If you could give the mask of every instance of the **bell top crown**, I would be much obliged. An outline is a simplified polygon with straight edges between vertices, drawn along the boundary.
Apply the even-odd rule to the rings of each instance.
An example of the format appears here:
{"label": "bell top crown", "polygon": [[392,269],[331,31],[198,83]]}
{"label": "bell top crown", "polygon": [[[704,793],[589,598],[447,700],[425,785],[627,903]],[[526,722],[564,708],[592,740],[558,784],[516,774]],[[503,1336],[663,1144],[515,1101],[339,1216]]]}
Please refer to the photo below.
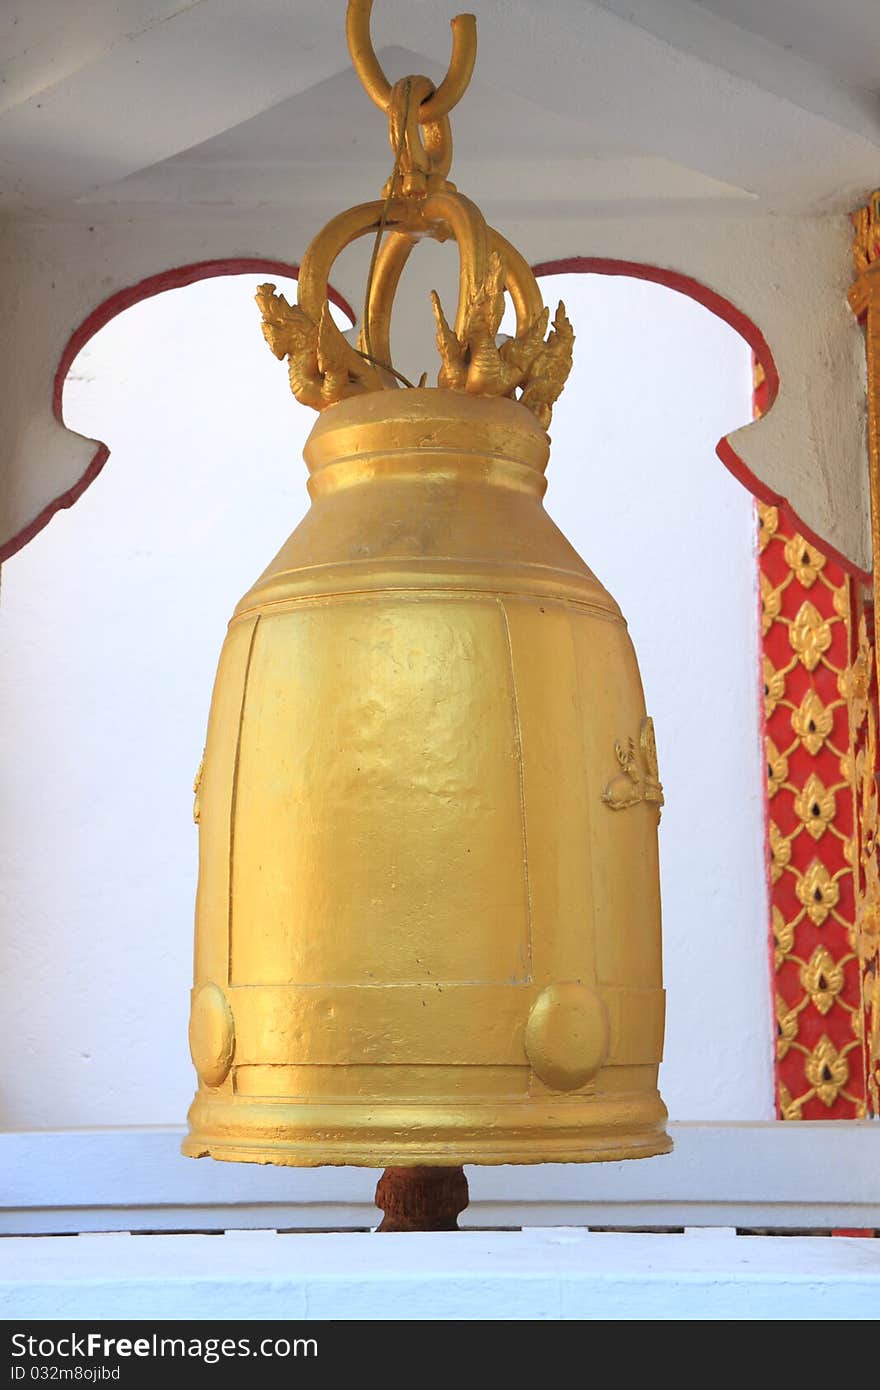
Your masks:
{"label": "bell top crown", "polygon": [[[389,83],[373,50],[369,29],[372,0],[349,0],[346,29],[351,60],[370,98],[387,114],[394,164],[381,199],[349,209],[333,219],[310,244],[299,270],[297,304],[293,306],[269,284],[260,286],[256,298],[263,317],[263,333],[275,357],[288,360],[290,387],[298,401],[320,411],[353,395],[412,386],[392,365],[390,347],[391,313],[400,276],[416,242],[426,236],[441,241],[454,238],[459,250],[459,293],[454,325],[449,323],[436,293],[432,293],[440,366],[436,386],[474,396],[510,398],[527,407],[545,430],[571,368],[574,333],[560,301],[548,335],[549,314],[529,264],[483,217],[478,207],[448,179],[453,155],[449,113],[468,87],[476,56],[476,20],[471,14],[452,19],[453,44],[449,70],[438,88],[425,76],[414,75]],[[332,320],[328,299],[328,278],[338,254],[353,241],[372,232],[374,240],[357,346],[351,344]],[[510,294],[516,315],[516,335],[499,339],[506,292]]]}

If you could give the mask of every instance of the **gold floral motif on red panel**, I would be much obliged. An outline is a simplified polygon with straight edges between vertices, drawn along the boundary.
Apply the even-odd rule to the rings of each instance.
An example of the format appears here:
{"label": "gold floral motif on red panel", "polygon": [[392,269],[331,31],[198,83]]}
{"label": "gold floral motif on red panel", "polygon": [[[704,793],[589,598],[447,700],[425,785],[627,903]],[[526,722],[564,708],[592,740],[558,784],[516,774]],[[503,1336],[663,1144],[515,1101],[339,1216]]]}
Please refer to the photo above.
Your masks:
{"label": "gold floral motif on red panel", "polygon": [[782,508],[758,504],[762,622],[768,852],[777,1032],[776,1057],[777,1108],[782,1119],[858,1118],[877,1110],[880,1049],[880,990],[877,979],[880,932],[880,878],[874,844],[877,824],[877,721],[868,608],[863,593],[835,561],[798,533],[794,518]]}

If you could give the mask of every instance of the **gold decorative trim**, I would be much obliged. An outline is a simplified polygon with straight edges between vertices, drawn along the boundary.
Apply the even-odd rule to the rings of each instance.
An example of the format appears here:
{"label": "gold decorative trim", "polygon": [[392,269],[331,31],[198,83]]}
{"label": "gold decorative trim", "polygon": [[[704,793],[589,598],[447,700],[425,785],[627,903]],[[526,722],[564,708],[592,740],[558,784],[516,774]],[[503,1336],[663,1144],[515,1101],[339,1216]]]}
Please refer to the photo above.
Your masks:
{"label": "gold decorative trim", "polygon": [[200,806],[200,790],[204,770],[205,758],[205,750],[203,750],[202,755],[193,783],[193,821],[197,826],[200,822],[201,809]]}
{"label": "gold decorative trim", "polygon": [[[867,1059],[867,1099],[875,1115],[880,1113],[880,879],[877,856],[877,697],[880,681],[873,687],[874,699],[869,699],[872,675],[878,679],[880,655],[875,639],[873,649],[863,620],[859,630],[859,649],[852,696],[857,729],[864,725],[861,748],[853,757],[860,836],[859,871],[854,944],[860,962],[862,998],[862,1041]],[[873,558],[874,615],[880,593],[880,190],[876,190],[852,216],[854,230],[852,252],[856,276],[849,293],[850,308],[864,324],[867,377],[867,428]]]}
{"label": "gold decorative trim", "polygon": [[613,811],[625,810],[642,802],[654,804],[658,809],[658,822],[665,802],[659,771],[653,720],[647,716],[641,720],[639,736],[639,755],[636,751],[634,739],[629,738],[626,743],[616,742],[615,753],[621,771],[610,780],[602,794],[602,802]]}
{"label": "gold decorative trim", "polygon": [[853,260],[857,275],[861,276],[871,271],[880,260],[880,189],[871,194],[867,204],[857,209],[852,215],[854,231],[852,247]]}
{"label": "gold decorative trim", "polygon": [[[549,315],[530,267],[519,253],[485,222],[480,210],[447,179],[452,160],[452,140],[448,113],[465,93],[477,53],[474,16],[458,16],[453,22],[453,54],[448,74],[437,91],[428,79],[414,74],[390,85],[373,50],[369,26],[372,0],[348,0],[347,34],[352,61],[369,96],[387,116],[394,163],[381,200],[356,207],[335,217],[313,240],[301,264],[296,307],[289,304],[270,282],[259,287],[256,297],[267,343],[278,360],[287,359],[290,387],[298,401],[319,411],[354,394],[413,386],[391,365],[390,326],[395,293],[409,253],[422,237],[457,242],[460,261],[458,305],[454,324],[450,327],[435,291],[431,296],[441,362],[437,387],[483,396],[517,398],[547,429],[554,407],[571,370],[574,333],[560,301],[547,337]],[[333,322],[328,301],[328,277],[339,252],[363,235],[373,235],[374,241],[358,343],[355,347]],[[510,338],[498,339],[507,291],[516,311],[516,333]]]}

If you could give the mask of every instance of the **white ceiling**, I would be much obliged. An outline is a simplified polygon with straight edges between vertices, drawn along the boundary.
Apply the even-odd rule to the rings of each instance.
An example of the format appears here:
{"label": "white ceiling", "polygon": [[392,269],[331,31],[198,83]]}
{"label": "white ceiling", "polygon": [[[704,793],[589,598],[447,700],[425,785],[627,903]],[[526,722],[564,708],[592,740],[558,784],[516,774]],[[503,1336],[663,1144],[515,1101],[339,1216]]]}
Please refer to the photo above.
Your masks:
{"label": "white ceiling", "polygon": [[[880,178],[880,13],[874,0],[641,0],[469,0],[477,15],[480,46],[475,81],[452,120],[457,144],[453,176],[495,215],[568,215],[580,209],[666,208],[837,211],[854,205]],[[13,217],[104,218],[184,214],[195,204],[213,211],[309,203],[326,210],[376,196],[390,161],[383,121],[348,68],[342,0],[38,0],[7,0],[0,13],[0,202]],[[413,70],[437,78],[445,68],[454,0],[447,8],[432,0],[375,0],[375,40],[391,79]]]}
{"label": "white ceiling", "polygon": [[876,92],[880,83],[880,7],[875,0],[769,0],[698,0],[702,6],[724,19],[810,61],[829,72],[844,85]]}

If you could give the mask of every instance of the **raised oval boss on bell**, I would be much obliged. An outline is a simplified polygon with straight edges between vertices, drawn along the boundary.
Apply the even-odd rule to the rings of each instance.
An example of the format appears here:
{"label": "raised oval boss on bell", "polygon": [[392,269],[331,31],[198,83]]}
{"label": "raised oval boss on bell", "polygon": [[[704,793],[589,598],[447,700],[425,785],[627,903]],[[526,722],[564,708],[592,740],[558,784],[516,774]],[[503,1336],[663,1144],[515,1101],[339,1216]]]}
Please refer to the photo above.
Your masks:
{"label": "raised oval boss on bell", "polygon": [[[453,58],[440,87],[417,75],[388,84],[369,41],[370,0],[351,0],[347,24],[352,60],[370,96],[387,114],[395,166],[381,198],[337,215],[310,245],[301,266],[296,307],[265,284],[256,295],[269,348],[287,362],[293,395],[320,412],[305,448],[311,510],[234,611],[220,659],[197,792],[200,862],[190,1040],[199,1083],[183,1151],[190,1156],[289,1165],[439,1166],[613,1160],[661,1154],[671,1147],[656,1081],[664,1031],[657,830],[663,795],[634,652],[620,610],[543,509],[551,411],[570,371],[573,333],[561,303],[550,321],[530,266],[448,179],[452,152],[448,112],[467,88],[477,47],[472,15],[453,20]],[[440,368],[436,386],[406,384],[391,364],[389,319],[406,258],[423,236],[458,243],[459,301],[450,319],[433,295]],[[357,348],[332,322],[327,280],[337,254],[359,236],[373,236],[374,250]],[[497,335],[507,294],[516,312],[515,336]]]}

